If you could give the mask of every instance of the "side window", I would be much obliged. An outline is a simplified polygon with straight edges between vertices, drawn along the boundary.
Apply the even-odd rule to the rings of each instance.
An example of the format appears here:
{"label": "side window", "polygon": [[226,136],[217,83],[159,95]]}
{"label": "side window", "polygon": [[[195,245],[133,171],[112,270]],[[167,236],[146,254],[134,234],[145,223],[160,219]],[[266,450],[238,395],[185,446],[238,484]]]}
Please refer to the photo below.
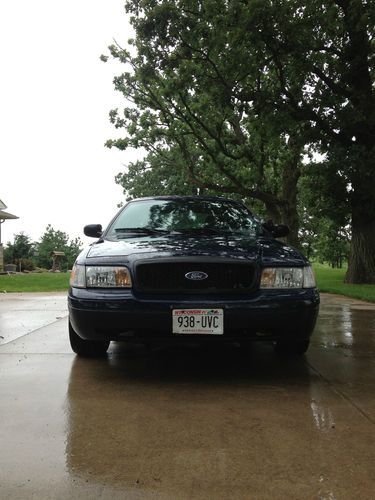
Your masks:
{"label": "side window", "polygon": [[145,204],[141,202],[135,202],[130,204],[120,213],[118,217],[113,224],[108,234],[109,237],[116,237],[116,229],[121,228],[130,228],[147,227],[149,223],[149,210],[145,209]]}

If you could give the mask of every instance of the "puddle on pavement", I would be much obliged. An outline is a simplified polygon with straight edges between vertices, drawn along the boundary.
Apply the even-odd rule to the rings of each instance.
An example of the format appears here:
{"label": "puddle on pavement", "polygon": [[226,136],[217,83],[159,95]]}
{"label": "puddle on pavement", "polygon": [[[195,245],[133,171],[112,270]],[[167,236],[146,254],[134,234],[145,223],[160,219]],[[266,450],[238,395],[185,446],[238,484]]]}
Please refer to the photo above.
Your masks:
{"label": "puddle on pavement", "polygon": [[324,305],[321,309],[313,338],[313,344],[326,348],[340,348],[345,350],[348,355],[374,355],[375,351],[375,304],[367,304],[350,299],[341,298],[339,301],[335,296],[324,294],[323,297]]}

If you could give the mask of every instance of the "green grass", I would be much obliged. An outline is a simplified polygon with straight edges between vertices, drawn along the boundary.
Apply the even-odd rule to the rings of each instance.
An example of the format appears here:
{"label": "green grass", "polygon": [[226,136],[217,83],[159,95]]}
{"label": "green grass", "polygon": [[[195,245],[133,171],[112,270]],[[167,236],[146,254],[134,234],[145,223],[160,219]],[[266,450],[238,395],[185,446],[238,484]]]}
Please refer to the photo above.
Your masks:
{"label": "green grass", "polygon": [[67,291],[69,284],[69,273],[47,273],[33,273],[21,275],[22,274],[0,275],[0,293],[5,291],[8,292],[44,292]]}
{"label": "green grass", "polygon": [[313,266],[318,287],[321,292],[334,293],[371,302],[375,302],[375,285],[359,285],[345,284],[344,280],[346,272],[346,268],[338,269],[333,269],[326,265],[315,263]]}
{"label": "green grass", "polygon": [[[23,275],[0,275],[0,293],[4,291],[9,292],[42,292],[67,291],[69,280],[69,273],[31,273]],[[326,265],[315,263],[313,266],[317,281],[317,285],[321,292],[334,293],[371,302],[375,302],[375,285],[352,285],[344,283],[346,268],[340,269],[333,269]]]}

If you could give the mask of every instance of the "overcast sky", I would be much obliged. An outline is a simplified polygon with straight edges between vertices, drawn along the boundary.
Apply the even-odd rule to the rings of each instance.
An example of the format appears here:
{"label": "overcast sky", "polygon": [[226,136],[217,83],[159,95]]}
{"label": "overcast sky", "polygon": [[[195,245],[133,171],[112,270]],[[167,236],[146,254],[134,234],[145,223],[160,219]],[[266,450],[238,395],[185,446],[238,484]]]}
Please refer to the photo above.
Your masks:
{"label": "overcast sky", "polygon": [[109,110],[124,103],[120,94],[113,91],[112,76],[121,72],[121,67],[99,61],[101,53],[107,53],[107,46],[115,39],[123,45],[132,36],[122,0],[66,0],[62,2],[51,0],[16,0],[12,2],[2,2],[0,13],[0,49],[1,53],[0,110],[1,145],[0,150],[0,198],[8,207],[7,211],[20,217],[16,220],[2,223],[2,243],[12,240],[14,233],[24,232],[38,241],[48,223],[73,237],[81,235],[83,226],[89,223],[107,224],[117,210],[117,204],[124,200],[121,187],[115,184],[114,176],[124,169],[124,164],[136,158],[137,152],[121,152],[104,148],[104,142],[117,134],[108,119]]}

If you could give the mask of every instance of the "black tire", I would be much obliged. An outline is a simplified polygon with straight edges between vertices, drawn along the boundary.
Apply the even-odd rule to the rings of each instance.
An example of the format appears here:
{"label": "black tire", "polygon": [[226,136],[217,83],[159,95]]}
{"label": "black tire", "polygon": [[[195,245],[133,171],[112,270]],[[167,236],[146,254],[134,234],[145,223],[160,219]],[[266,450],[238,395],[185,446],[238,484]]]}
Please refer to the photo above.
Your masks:
{"label": "black tire", "polygon": [[275,349],[278,354],[293,356],[301,356],[306,353],[309,347],[310,341],[308,340],[303,340],[301,341],[277,341],[275,345]]}
{"label": "black tire", "polygon": [[70,322],[69,323],[69,334],[70,344],[73,351],[78,355],[84,357],[95,357],[104,356],[106,353],[110,343],[110,341],[100,341],[86,340],[81,338],[74,330]]}

